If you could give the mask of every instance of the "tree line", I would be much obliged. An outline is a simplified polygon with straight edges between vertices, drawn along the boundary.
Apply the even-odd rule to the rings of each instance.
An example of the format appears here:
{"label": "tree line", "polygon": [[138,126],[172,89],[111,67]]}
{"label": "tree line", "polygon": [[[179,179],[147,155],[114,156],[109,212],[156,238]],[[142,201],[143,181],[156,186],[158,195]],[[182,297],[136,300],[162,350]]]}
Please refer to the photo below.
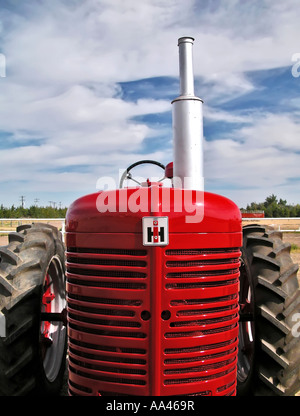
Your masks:
{"label": "tree line", "polygon": [[292,205],[288,204],[287,201],[280,198],[279,201],[276,195],[272,194],[266,198],[264,202],[259,203],[253,202],[247,205],[246,209],[242,208],[241,209],[242,212],[249,211],[264,211],[266,217],[271,217],[275,218],[282,217],[300,217],[300,204]]}
{"label": "tree line", "polygon": [[[250,211],[264,211],[266,217],[300,217],[300,204],[292,205],[288,204],[286,200],[278,199],[277,195],[272,194],[265,199],[265,201],[260,203],[252,202],[245,207],[247,208],[241,208],[241,212]],[[2,203],[0,206],[0,218],[63,218],[66,216],[67,208],[58,208],[50,206],[41,207],[33,205],[27,208],[21,206],[17,207],[13,205],[10,207],[4,207]]]}
{"label": "tree line", "polygon": [[33,205],[28,208],[22,207],[23,206],[16,207],[13,205],[10,207],[4,207],[2,203],[0,206],[0,218],[63,218],[66,216],[67,208],[55,208],[50,206],[42,207],[37,206]]}

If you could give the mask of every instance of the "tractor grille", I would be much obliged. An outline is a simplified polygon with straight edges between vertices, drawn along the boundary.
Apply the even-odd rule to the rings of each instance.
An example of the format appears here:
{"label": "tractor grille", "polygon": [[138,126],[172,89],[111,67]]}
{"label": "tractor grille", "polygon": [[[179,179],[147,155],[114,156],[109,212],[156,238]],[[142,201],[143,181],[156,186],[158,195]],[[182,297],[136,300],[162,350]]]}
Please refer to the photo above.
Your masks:
{"label": "tractor grille", "polygon": [[[147,336],[148,330],[141,316],[147,291],[148,273],[148,253],[144,250],[108,249],[73,247],[67,249],[67,281],[68,303],[69,341],[69,368],[70,374],[69,389],[70,395],[89,395],[93,394],[90,384],[99,383],[107,387],[107,391],[103,387],[100,394],[121,394],[124,386],[126,394],[133,394],[132,389],[143,388],[147,382]],[[72,376],[76,378],[76,382],[72,381]]]}
{"label": "tractor grille", "polygon": [[[181,394],[182,389],[189,390],[198,395],[233,395],[235,391],[238,336],[238,287],[240,250],[236,248],[214,248],[209,249],[169,249],[165,251],[164,284],[166,292],[165,302],[169,304],[170,318],[165,324],[163,348],[164,346],[164,384],[167,390],[175,394]],[[201,385],[207,387],[202,391],[196,391],[196,385]]]}
{"label": "tractor grille", "polygon": [[[151,384],[158,383],[157,391],[162,395],[235,395],[238,324],[238,287],[240,250],[236,248],[185,249],[159,248],[146,250],[106,248],[67,247],[67,276],[69,343],[69,391],[71,395],[153,395]],[[153,299],[154,285],[159,294],[160,299]],[[159,256],[159,271],[155,266]],[[155,314],[154,308],[159,308],[159,315]],[[159,353],[154,352],[159,344]]]}

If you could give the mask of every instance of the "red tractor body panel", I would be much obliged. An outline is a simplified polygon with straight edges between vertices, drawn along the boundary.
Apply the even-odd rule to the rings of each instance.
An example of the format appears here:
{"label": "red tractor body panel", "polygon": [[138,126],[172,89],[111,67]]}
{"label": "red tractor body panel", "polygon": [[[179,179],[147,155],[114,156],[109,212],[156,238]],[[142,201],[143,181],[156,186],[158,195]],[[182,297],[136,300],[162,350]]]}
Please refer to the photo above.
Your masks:
{"label": "red tractor body panel", "polygon": [[[66,220],[68,317],[69,345],[69,389],[71,395],[142,395],[146,396],[181,395],[235,395],[236,375],[238,336],[238,304],[240,247],[242,243],[241,215],[237,206],[226,198],[205,192],[202,204],[203,217],[201,222],[187,223],[186,218],[191,215],[189,209],[174,213],[174,204],[170,203],[168,212],[162,209],[164,192],[161,187],[154,185],[142,189],[149,198],[146,212],[131,212],[119,206],[120,197],[133,198],[137,189],[125,189],[107,192],[107,197],[116,202],[116,211],[99,212],[99,192],[76,200],[69,209]],[[168,217],[168,245],[143,246],[143,217]],[[172,202],[177,190],[170,188]],[[153,228],[154,237],[160,231]]]}
{"label": "red tractor body panel", "polygon": [[246,218],[244,219],[251,218],[265,218],[265,216],[264,211],[260,211],[258,212],[242,212],[242,218]]}

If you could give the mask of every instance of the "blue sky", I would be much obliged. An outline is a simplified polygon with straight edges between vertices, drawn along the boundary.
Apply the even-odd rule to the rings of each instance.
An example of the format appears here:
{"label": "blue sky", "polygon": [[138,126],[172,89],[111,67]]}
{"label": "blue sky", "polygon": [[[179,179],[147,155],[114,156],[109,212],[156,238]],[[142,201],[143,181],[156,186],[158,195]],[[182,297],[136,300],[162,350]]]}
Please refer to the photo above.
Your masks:
{"label": "blue sky", "polygon": [[[26,2],[4,0],[0,7],[0,51],[6,59],[5,76],[0,78],[0,151],[1,157],[0,202],[7,206],[20,203],[20,196],[24,194],[26,207],[38,199],[40,205],[46,205],[51,200],[66,206],[82,195],[96,191],[98,178],[113,177],[118,184],[119,172],[135,161],[147,158],[166,163],[172,160],[172,133],[171,102],[179,93],[177,39],[182,36],[195,37],[194,54],[195,92],[204,102],[205,189],[232,198],[241,208],[253,201],[260,202],[273,193],[291,203],[300,203],[300,76],[300,44],[300,6],[298,0],[250,0],[142,0],[78,0],[45,2],[37,0]],[[144,176],[160,174],[147,168],[143,172]]]}

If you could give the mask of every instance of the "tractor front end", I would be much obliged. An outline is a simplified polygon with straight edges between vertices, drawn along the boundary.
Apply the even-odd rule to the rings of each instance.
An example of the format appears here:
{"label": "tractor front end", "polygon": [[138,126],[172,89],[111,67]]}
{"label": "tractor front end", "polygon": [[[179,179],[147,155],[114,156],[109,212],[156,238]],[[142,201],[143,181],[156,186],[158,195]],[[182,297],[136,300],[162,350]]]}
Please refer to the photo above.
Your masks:
{"label": "tractor front end", "polygon": [[[154,396],[177,395],[235,395],[238,336],[238,301],[241,234],[240,212],[232,202],[227,199],[211,194],[205,194],[205,213],[202,222],[187,224],[185,218],[189,213],[164,212],[161,208],[164,188],[154,184],[145,189],[150,202],[155,192],[157,205],[147,212],[127,213],[112,212],[100,215],[96,207],[99,194],[90,195],[75,202],[69,211],[67,226],[67,275],[69,346],[69,389],[71,395],[149,395]],[[132,196],[136,190],[117,190],[118,197],[123,191]],[[171,195],[177,191],[172,188]],[[150,244],[144,245],[143,240]]]}
{"label": "tractor front end", "polygon": [[[238,303],[240,258],[242,241],[241,214],[236,205],[229,199],[203,191],[202,156],[202,100],[194,96],[191,54],[193,38],[180,38],[179,43],[181,95],[173,101],[174,117],[174,187],[164,187],[161,182],[147,182],[138,187],[104,191],[83,197],[74,202],[68,210],[66,222],[68,330],[69,340],[69,391],[71,395],[126,395],[157,396],[184,395],[216,396],[236,394],[239,309]],[[171,177],[169,165],[166,176]]]}

